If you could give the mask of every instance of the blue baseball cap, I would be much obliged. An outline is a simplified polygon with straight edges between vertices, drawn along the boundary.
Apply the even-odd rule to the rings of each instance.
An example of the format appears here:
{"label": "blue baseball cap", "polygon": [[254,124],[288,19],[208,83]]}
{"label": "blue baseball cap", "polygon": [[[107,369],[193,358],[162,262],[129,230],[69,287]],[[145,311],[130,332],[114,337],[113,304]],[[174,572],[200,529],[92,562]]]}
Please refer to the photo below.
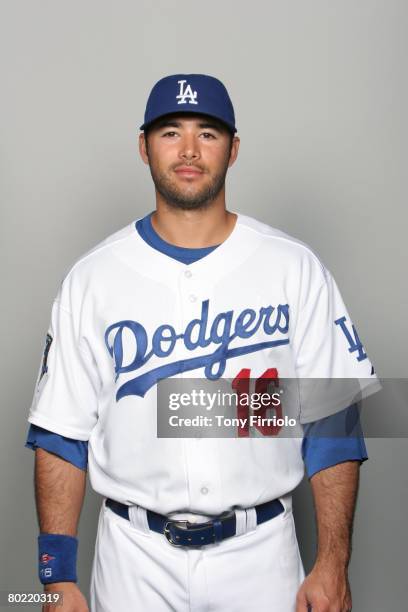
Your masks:
{"label": "blue baseball cap", "polygon": [[148,98],[143,123],[139,129],[145,130],[156,120],[165,115],[176,113],[190,113],[203,114],[217,119],[224,123],[228,129],[234,133],[236,133],[234,109],[228,93],[222,82],[214,77],[202,74],[177,74],[164,77],[155,84]]}

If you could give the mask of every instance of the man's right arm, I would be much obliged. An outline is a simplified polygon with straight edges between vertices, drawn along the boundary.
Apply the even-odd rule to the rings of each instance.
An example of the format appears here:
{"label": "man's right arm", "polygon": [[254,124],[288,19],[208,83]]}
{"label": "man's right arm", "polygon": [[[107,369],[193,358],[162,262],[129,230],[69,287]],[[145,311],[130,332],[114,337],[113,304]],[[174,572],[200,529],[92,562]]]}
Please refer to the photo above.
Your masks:
{"label": "man's right arm", "polygon": [[[37,513],[40,533],[55,534],[62,534],[77,537],[78,525],[86,488],[86,471],[78,468],[68,461],[41,448],[35,448],[35,494]],[[74,610],[78,612],[89,612],[86,600],[80,591],[75,582],[58,582],[45,585],[45,592],[63,591],[64,602],[61,612],[69,612]],[[47,605],[43,607],[43,612],[53,609]]]}
{"label": "man's right arm", "polygon": [[78,524],[84,498],[86,483],[86,472],[60,457],[41,448],[36,448],[35,453],[35,494],[38,520],[41,533],[53,533],[77,536]]}

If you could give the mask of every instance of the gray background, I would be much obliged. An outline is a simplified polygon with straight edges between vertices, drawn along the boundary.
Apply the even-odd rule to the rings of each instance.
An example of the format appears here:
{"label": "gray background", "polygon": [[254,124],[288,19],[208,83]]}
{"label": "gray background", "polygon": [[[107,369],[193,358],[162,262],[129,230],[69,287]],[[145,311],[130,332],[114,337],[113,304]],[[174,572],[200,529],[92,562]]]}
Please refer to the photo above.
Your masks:
{"label": "gray background", "polygon": [[[36,576],[37,528],[33,492],[33,453],[24,447],[28,413],[53,300],[62,277],[75,259],[104,237],[154,208],[154,196],[149,171],[138,158],[137,139],[147,96],[155,80],[174,72],[202,72],[216,75],[226,83],[234,102],[242,144],[238,161],[229,173],[227,199],[230,209],[254,216],[309,243],[333,273],[367,350],[381,377],[406,377],[407,352],[406,233],[406,182],[403,178],[407,138],[407,3],[403,0],[262,1],[208,0],[204,3],[130,0],[1,0],[0,18],[1,108],[0,117],[2,317],[2,433],[0,457],[1,503],[0,541],[1,545],[0,589],[42,590]],[[351,572],[355,608],[358,612],[406,609],[407,585],[405,574],[408,559],[404,511],[407,501],[407,440],[367,440],[370,459],[362,469]],[[89,490],[80,522],[79,585],[87,593],[100,498]],[[294,495],[298,534],[306,567],[310,568],[314,553],[313,516],[309,486],[305,480]]]}

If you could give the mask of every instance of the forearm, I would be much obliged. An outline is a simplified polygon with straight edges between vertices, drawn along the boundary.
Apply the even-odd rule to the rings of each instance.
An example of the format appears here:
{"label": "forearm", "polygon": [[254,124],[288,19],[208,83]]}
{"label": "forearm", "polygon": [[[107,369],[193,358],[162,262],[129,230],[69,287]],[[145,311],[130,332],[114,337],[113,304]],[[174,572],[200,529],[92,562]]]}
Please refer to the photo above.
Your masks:
{"label": "forearm", "polygon": [[356,461],[346,461],[322,470],[314,475],[310,480],[313,494],[316,518],[318,539],[316,564],[323,564],[327,566],[342,567],[347,568],[350,560],[352,531],[358,488],[360,463]]}
{"label": "forearm", "polygon": [[40,532],[70,535],[76,538],[80,514],[85,494],[86,480],[86,472],[78,468],[71,463],[39,447],[35,452],[35,492],[37,512]]}

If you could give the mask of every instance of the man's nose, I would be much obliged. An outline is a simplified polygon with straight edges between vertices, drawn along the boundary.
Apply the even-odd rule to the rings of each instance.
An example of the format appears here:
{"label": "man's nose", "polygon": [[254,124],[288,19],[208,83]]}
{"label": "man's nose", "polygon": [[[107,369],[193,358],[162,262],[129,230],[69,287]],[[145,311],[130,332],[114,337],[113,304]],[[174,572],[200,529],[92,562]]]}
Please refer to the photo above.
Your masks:
{"label": "man's nose", "polygon": [[196,137],[193,135],[184,135],[181,141],[180,146],[179,156],[184,160],[198,159],[200,157],[199,146]]}

